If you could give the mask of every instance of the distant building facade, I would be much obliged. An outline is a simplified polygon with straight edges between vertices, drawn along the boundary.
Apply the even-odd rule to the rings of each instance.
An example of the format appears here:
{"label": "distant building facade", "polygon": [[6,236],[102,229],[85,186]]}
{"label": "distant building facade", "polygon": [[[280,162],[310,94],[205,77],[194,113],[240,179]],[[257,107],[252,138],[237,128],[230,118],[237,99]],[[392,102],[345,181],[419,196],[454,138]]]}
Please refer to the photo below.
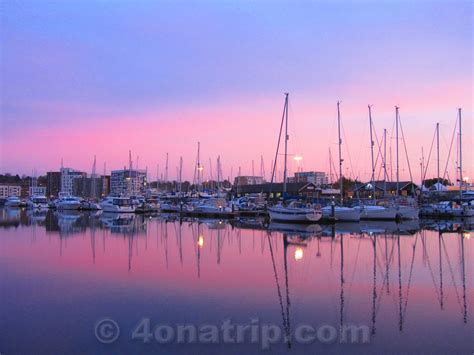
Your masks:
{"label": "distant building facade", "polygon": [[21,186],[19,185],[9,185],[5,184],[7,185],[0,185],[0,198],[7,198],[11,196],[16,196],[20,197],[21,195]]}
{"label": "distant building facade", "polygon": [[294,176],[295,177],[292,177],[288,178],[288,182],[293,183],[312,183],[318,186],[322,186],[327,185],[329,184],[329,180],[327,174],[324,172],[311,171],[309,172],[296,172]]}
{"label": "distant building facade", "polygon": [[60,192],[67,195],[73,195],[73,182],[75,179],[82,178],[86,177],[88,175],[86,173],[74,170],[75,169],[67,168],[61,168],[60,172],[61,176],[61,187]]}
{"label": "distant building facade", "polygon": [[47,172],[46,179],[46,196],[50,197],[53,196],[58,196],[61,188],[61,172]]}
{"label": "distant building facade", "polygon": [[236,176],[234,180],[234,186],[254,185],[259,185],[264,183],[265,181],[263,177],[259,176]]}
{"label": "distant building facade", "polygon": [[114,195],[124,195],[129,194],[134,195],[138,194],[143,191],[147,187],[146,170],[126,169],[121,170],[114,170],[111,172],[110,183],[110,193]]}
{"label": "distant building facade", "polygon": [[98,176],[94,178],[90,177],[77,178],[73,180],[73,195],[91,199],[99,199],[105,196],[109,193],[107,180],[108,181],[110,180],[108,176]]}

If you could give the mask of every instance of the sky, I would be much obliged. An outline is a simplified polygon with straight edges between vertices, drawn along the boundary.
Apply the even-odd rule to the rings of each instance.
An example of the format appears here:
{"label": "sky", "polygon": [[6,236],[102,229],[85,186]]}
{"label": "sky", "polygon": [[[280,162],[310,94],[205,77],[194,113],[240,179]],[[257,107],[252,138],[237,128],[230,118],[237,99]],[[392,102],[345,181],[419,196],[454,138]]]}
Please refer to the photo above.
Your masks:
{"label": "sky", "polygon": [[[235,177],[240,169],[242,175],[252,175],[252,160],[255,175],[260,175],[263,156],[266,179],[270,179],[271,163],[274,159],[285,93],[289,92],[289,170],[292,175],[297,169],[329,172],[329,150],[337,167],[337,101],[341,101],[341,110],[344,174],[362,180],[370,180],[371,168],[368,113],[367,104],[371,104],[375,131],[379,142],[387,128],[387,159],[392,180],[395,176],[395,158],[394,105],[399,106],[406,147],[400,139],[400,177],[420,181],[422,148],[427,163],[436,123],[440,123],[440,170],[444,172],[459,106],[463,116],[463,175],[474,177],[472,108],[473,96],[473,5],[471,1],[109,1],[21,1],[3,0],[1,4],[0,40],[1,66],[0,173],[40,174],[66,166],[90,172],[95,154],[99,172],[127,167],[129,149],[138,168],[148,168],[150,180],[165,173],[166,152],[169,156],[168,178],[176,179],[179,156],[183,156],[183,177],[192,180],[197,156],[197,142],[201,142],[201,157],[205,178],[216,177],[216,158],[220,155],[224,177]],[[454,143],[448,165],[449,178],[455,179],[456,147]],[[436,145],[427,168],[427,178],[436,176]],[[283,163],[281,154],[278,159],[277,178],[281,177]],[[293,159],[296,154],[303,157],[299,164]]]}

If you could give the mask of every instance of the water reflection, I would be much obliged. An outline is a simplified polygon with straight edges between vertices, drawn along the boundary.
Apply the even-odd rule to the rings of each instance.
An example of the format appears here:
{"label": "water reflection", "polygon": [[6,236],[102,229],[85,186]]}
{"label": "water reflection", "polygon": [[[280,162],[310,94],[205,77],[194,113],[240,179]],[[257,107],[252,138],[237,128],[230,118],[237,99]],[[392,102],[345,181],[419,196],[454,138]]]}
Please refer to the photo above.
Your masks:
{"label": "water reflection", "polygon": [[[124,314],[124,322],[133,322],[143,315],[143,296],[150,293],[146,306],[157,311],[163,321],[176,322],[181,319],[190,322],[220,320],[230,317],[241,319],[259,318],[280,323],[286,337],[284,348],[296,353],[308,352],[309,348],[294,342],[291,337],[295,325],[304,323],[331,324],[341,329],[347,324],[363,324],[369,327],[372,338],[369,347],[348,348],[343,344],[333,344],[329,348],[317,343],[310,348],[333,352],[378,352],[388,349],[404,353],[417,343],[427,352],[448,349],[442,334],[448,333],[459,350],[471,349],[472,343],[469,337],[473,329],[469,313],[472,302],[472,243],[469,239],[473,221],[447,221],[369,222],[328,225],[292,225],[267,222],[261,219],[241,219],[230,222],[216,219],[180,219],[175,215],[148,216],[129,214],[66,213],[0,209],[2,264],[5,270],[15,270],[18,278],[5,277],[5,299],[12,304],[16,304],[15,294],[26,287],[20,276],[27,275],[27,280],[49,280],[51,272],[63,271],[68,278],[56,277],[58,292],[65,292],[61,297],[77,307],[91,323],[104,314]],[[5,312],[7,319],[15,319],[24,301],[44,312],[57,312],[49,301],[51,296],[39,283],[29,289],[35,294]],[[96,293],[107,293],[107,301],[117,306],[105,309],[90,306],[97,302]],[[87,352],[96,352],[98,344],[86,337],[88,330],[78,327],[73,330],[91,340]],[[144,352],[135,344],[123,344],[131,352]],[[59,319],[48,324],[52,328],[62,326]],[[126,297],[127,307],[119,306],[125,301],[120,297]]]}

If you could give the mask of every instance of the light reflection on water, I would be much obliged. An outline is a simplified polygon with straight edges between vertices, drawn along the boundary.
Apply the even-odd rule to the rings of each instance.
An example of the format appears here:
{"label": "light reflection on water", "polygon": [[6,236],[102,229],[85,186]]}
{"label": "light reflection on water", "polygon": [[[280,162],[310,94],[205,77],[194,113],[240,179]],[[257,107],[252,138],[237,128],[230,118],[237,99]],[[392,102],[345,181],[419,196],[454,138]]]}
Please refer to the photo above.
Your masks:
{"label": "light reflection on water", "polygon": [[[228,222],[220,220],[180,220],[171,215],[153,216],[43,212],[0,209],[2,290],[2,314],[1,351],[7,353],[37,353],[38,348],[47,353],[117,353],[119,349],[126,353],[166,351],[187,353],[258,352],[260,348],[254,344],[214,345],[144,344],[130,340],[131,329],[142,317],[151,317],[156,323],[179,324],[219,323],[228,318],[244,324],[254,317],[263,322],[279,324],[285,332],[291,332],[298,324],[329,325],[336,327],[347,324],[367,325],[371,333],[370,344],[293,344],[289,350],[285,344],[274,345],[272,349],[284,353],[306,353],[310,351],[370,353],[388,352],[472,352],[472,256],[473,250],[469,223],[427,221],[347,223],[334,226],[269,224],[262,220],[250,219]],[[115,319],[122,327],[122,337],[112,345],[99,344],[93,336],[93,324],[105,315]]]}

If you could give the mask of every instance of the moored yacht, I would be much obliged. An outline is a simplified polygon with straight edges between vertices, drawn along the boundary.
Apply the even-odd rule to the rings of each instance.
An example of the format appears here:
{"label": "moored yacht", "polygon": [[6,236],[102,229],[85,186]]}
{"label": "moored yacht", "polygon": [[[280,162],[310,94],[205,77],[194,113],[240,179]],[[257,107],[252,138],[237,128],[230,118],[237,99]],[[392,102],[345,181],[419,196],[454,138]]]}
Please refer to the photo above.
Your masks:
{"label": "moored yacht", "polygon": [[360,220],[361,216],[360,210],[355,208],[340,206],[326,206],[321,209],[322,213],[322,217],[325,219],[331,219],[337,221],[347,221],[351,222]]}
{"label": "moored yacht", "polygon": [[63,196],[65,197],[61,197],[57,202],[56,200],[55,207],[59,210],[79,210],[81,206],[81,203],[82,199],[78,197],[72,196]]}
{"label": "moored yacht", "polygon": [[269,215],[271,221],[310,223],[319,221],[322,216],[321,210],[318,208],[310,206],[312,205],[307,206],[297,201],[293,201],[287,206],[280,204],[268,208]]}
{"label": "moored yacht", "polygon": [[49,207],[48,201],[46,197],[41,195],[34,195],[30,197],[27,202],[27,207],[33,209],[48,209]]}
{"label": "moored yacht", "polygon": [[106,198],[100,202],[100,206],[104,212],[123,213],[131,213],[135,212],[135,207],[132,203],[130,197],[111,197],[111,196]]}
{"label": "moored yacht", "polygon": [[395,220],[397,216],[397,209],[394,207],[388,206],[368,205],[356,206],[355,209],[359,209],[360,215],[360,219],[379,220]]}
{"label": "moored yacht", "polygon": [[5,204],[6,207],[15,208],[21,207],[24,204],[18,196],[11,196],[7,198]]}

